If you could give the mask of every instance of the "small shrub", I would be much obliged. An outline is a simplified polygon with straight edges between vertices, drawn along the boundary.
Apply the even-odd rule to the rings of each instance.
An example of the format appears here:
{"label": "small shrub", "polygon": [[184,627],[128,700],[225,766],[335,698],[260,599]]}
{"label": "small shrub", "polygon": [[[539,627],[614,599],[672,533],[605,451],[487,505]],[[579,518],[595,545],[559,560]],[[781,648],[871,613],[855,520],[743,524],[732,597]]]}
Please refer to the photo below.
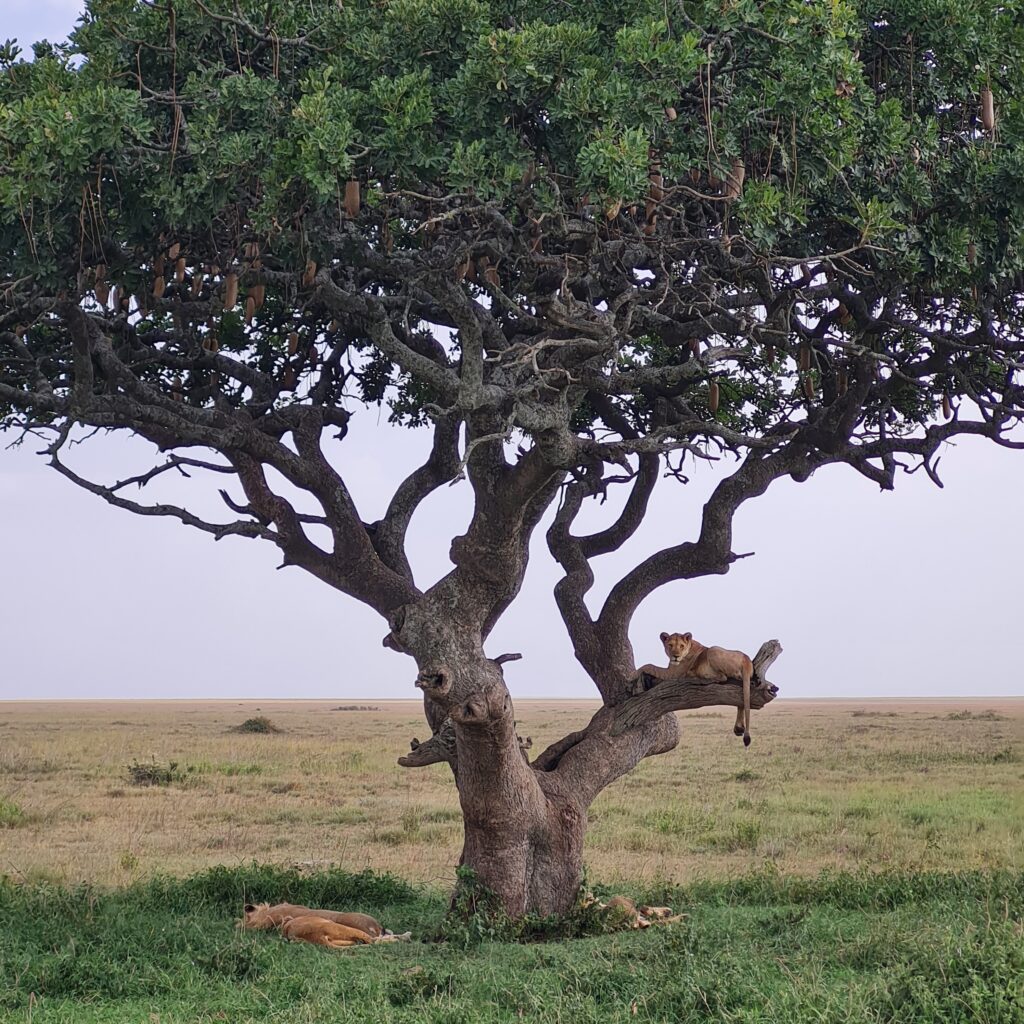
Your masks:
{"label": "small shrub", "polygon": [[248,719],[232,729],[233,732],[251,734],[268,734],[281,733],[283,730],[275,724],[267,716],[257,716]]}
{"label": "small shrub", "polygon": [[733,777],[734,781],[743,782],[747,782],[754,781],[760,778],[759,774],[748,768],[744,768],[738,772]]}
{"label": "small shrub", "polygon": [[139,864],[139,858],[134,852],[127,850],[120,855],[119,864],[122,870],[129,871],[135,870]]}
{"label": "small shrub", "polygon": [[126,773],[131,784],[138,786],[166,786],[183,782],[186,778],[189,772],[179,769],[179,762],[173,761],[163,764],[154,759],[150,762],[139,762],[133,758],[132,764],[126,766]]}

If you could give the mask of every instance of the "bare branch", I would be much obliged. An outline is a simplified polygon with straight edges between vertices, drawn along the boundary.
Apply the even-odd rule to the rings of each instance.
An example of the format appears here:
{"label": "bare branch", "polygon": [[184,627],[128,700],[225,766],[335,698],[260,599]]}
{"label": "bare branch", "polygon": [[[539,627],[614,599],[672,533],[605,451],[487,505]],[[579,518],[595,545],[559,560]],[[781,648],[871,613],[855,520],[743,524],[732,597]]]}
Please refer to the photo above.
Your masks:
{"label": "bare branch", "polygon": [[147,505],[124,498],[116,493],[117,486],[108,487],[83,478],[61,462],[57,452],[53,451],[50,458],[50,465],[77,486],[102,498],[112,505],[140,515],[176,518],[184,524],[210,534],[219,540],[227,536],[237,536],[266,539],[277,542],[277,535],[261,523],[250,521],[239,521],[223,524],[210,523],[178,506],[164,503],[153,505]]}

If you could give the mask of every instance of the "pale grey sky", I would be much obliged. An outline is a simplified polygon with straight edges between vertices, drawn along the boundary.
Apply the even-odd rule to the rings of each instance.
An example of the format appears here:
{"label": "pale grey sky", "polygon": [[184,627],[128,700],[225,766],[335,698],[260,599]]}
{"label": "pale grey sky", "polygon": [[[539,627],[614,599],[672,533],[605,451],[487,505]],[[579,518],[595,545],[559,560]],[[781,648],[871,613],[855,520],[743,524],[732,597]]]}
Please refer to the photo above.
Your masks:
{"label": "pale grey sky", "polygon": [[[784,480],[738,513],[734,549],[758,553],[736,564],[727,576],[666,586],[641,606],[631,630],[638,662],[664,660],[657,637],[661,630],[692,630],[702,642],[755,650],[763,640],[778,637],[786,650],[771,673],[787,697],[864,696],[1024,695],[1017,662],[1018,583],[1024,576],[1024,556],[1018,538],[1024,518],[1023,455],[967,439],[945,452],[941,467],[947,487],[940,492],[921,474],[899,480],[896,493],[883,494],[846,467],[830,467],[801,486]],[[275,572],[279,559],[268,544],[234,539],[219,542],[169,521],[137,518],[76,489],[30,453],[42,446],[31,440],[15,452],[0,449],[0,639],[4,652],[0,699],[40,697],[415,697],[412,662],[379,646],[387,628],[376,614],[293,568]],[[576,663],[550,593],[559,574],[544,545],[544,525],[538,530],[526,586],[488,642],[489,654],[521,650],[525,659],[506,667],[514,696],[596,696]],[[396,484],[427,450],[426,433],[397,433],[373,410],[359,413],[335,456],[367,521],[378,516]],[[596,561],[598,602],[620,575],[652,550],[694,535],[701,506],[716,477],[698,466],[688,486],[662,480],[646,526],[621,552]],[[459,485],[436,492],[423,506],[411,530],[412,559],[421,586],[446,573],[449,539],[469,515],[467,486]],[[62,38],[81,6],[76,0],[0,0],[0,38]],[[104,436],[74,451],[75,466],[109,481],[148,466],[146,444]],[[211,485],[198,506],[216,511],[221,504]],[[179,485],[169,484],[163,495],[185,496]]]}

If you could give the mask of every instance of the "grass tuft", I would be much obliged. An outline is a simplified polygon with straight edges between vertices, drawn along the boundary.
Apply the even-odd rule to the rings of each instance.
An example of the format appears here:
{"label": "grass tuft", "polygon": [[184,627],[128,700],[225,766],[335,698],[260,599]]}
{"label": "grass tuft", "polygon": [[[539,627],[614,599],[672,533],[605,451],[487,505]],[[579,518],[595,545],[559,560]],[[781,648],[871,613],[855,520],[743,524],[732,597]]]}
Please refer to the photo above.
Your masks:
{"label": "grass tuft", "polygon": [[0,829],[8,829],[17,827],[26,823],[26,816],[21,808],[14,802],[4,798],[0,798]]}

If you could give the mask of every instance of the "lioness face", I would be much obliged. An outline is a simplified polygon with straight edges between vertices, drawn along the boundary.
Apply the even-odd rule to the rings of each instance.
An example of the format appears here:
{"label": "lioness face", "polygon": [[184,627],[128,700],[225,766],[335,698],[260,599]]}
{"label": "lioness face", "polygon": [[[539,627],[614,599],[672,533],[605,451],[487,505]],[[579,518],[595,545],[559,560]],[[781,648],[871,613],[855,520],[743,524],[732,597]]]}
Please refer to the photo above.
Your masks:
{"label": "lioness face", "polygon": [[667,634],[663,632],[660,636],[666,653],[669,659],[670,664],[677,664],[683,661],[689,652],[692,642],[692,632]]}
{"label": "lioness face", "polygon": [[243,929],[265,930],[275,927],[274,921],[269,913],[269,903],[263,903],[258,905],[246,904],[244,908],[244,916],[237,926]]}

